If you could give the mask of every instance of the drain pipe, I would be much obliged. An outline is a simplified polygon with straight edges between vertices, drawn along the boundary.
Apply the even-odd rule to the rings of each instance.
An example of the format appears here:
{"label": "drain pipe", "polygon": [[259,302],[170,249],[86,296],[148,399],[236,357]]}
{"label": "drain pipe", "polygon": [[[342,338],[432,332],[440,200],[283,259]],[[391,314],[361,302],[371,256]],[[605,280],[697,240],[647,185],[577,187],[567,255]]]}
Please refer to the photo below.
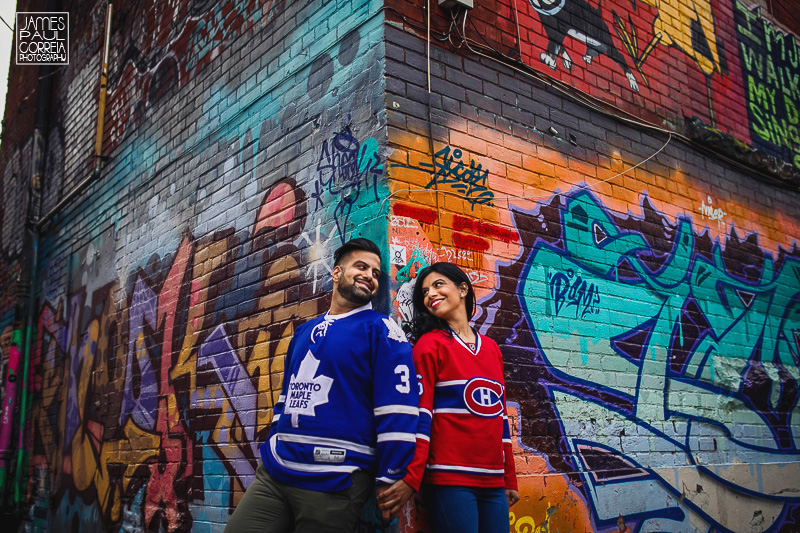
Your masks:
{"label": "drain pipe", "polygon": [[108,65],[110,53],[111,25],[113,4],[108,1],[106,19],[105,38],[101,68],[97,127],[96,125],[95,163],[92,173],[82,180],[51,209],[43,216],[37,220],[36,224],[38,230],[67,204],[68,204],[88,186],[100,176],[102,165],[106,158],[102,154],[102,148],[104,137],[104,122],[106,106],[108,79]]}
{"label": "drain pipe", "polygon": [[98,113],[97,130],[95,148],[95,165],[93,177],[99,176],[101,170],[104,126],[108,79],[108,66],[110,51],[110,44],[113,4],[109,1],[107,5],[105,40],[102,60],[100,80],[100,89]]}

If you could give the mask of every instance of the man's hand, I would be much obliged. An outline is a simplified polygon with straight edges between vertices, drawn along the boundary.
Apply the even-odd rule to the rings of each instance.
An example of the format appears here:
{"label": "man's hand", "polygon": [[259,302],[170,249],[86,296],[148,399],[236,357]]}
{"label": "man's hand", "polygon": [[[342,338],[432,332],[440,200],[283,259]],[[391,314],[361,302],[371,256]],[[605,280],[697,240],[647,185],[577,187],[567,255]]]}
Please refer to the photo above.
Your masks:
{"label": "man's hand", "polygon": [[509,508],[520,500],[520,496],[518,491],[514,490],[506,489],[505,492],[509,507]]}
{"label": "man's hand", "polygon": [[401,509],[414,493],[414,489],[403,480],[398,480],[391,485],[383,484],[378,486],[376,490],[378,506],[382,513],[383,520],[391,520],[398,516]]}

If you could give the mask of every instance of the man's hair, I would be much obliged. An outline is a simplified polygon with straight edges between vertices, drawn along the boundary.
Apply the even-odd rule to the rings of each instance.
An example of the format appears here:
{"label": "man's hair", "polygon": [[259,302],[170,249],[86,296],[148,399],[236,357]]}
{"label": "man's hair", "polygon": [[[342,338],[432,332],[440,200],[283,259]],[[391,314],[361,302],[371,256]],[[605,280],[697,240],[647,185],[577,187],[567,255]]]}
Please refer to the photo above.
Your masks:
{"label": "man's hair", "polygon": [[374,242],[365,238],[357,238],[349,241],[344,244],[334,252],[334,266],[339,265],[346,256],[355,251],[361,250],[369,252],[381,257],[380,250]]}

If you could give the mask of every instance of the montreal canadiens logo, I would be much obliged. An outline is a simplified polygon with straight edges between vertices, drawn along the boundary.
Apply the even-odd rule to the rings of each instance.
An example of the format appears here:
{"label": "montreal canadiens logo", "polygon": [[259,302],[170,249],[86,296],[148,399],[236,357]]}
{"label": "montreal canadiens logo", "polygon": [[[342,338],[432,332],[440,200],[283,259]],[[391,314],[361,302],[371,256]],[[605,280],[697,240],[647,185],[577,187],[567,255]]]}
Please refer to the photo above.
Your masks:
{"label": "montreal canadiens logo", "polygon": [[469,411],[476,415],[481,417],[492,418],[501,415],[503,411],[502,399],[503,393],[503,386],[498,382],[484,378],[474,378],[466,384],[464,391],[464,401]]}

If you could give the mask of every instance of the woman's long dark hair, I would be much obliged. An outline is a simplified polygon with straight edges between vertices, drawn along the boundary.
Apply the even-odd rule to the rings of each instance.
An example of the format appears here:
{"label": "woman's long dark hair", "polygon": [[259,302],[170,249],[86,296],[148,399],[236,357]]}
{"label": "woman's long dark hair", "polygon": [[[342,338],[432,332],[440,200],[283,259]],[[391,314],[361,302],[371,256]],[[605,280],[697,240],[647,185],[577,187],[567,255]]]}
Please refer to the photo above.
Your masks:
{"label": "woman's long dark hair", "polygon": [[412,296],[413,316],[409,328],[413,339],[417,340],[424,334],[435,329],[439,329],[449,333],[450,329],[446,321],[432,315],[424,305],[424,297],[422,293],[423,280],[432,273],[438,273],[449,279],[459,288],[462,284],[467,284],[467,293],[465,299],[466,308],[468,319],[472,319],[475,309],[475,294],[469,278],[461,268],[454,264],[447,262],[437,262],[421,270],[417,276]]}

